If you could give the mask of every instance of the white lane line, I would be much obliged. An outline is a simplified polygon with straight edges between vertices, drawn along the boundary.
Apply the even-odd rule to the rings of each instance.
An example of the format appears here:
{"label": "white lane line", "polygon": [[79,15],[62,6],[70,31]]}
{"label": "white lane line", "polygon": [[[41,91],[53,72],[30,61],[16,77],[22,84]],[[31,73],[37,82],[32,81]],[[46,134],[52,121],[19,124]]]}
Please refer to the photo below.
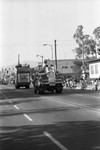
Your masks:
{"label": "white lane line", "polygon": [[[76,97],[76,95],[79,96],[83,96],[90,97],[91,95],[85,95],[79,94],[75,94]],[[92,98],[95,98],[100,99],[100,97],[94,96],[92,95]]]}
{"label": "white lane line", "polygon": [[[33,121],[27,114],[23,114],[28,120]],[[20,109],[15,105],[13,106],[17,109]]]}
{"label": "white lane line", "polygon": [[15,105],[13,106],[17,109],[20,109]]}
{"label": "white lane line", "polygon": [[[59,103],[63,103],[67,105],[70,105],[71,106],[71,105],[80,108],[83,106],[77,103],[74,103],[67,100],[65,103],[64,101],[58,101],[61,100],[61,99],[58,98],[54,98],[54,97],[49,98],[48,100],[50,101],[53,101],[53,102],[59,102]],[[88,106],[85,107],[86,109],[90,109],[91,111],[100,112],[100,110],[96,109],[96,108],[92,108]],[[42,98],[46,98],[46,97],[42,97]],[[57,100],[58,99],[58,100]],[[84,105],[83,105],[84,106]]]}
{"label": "white lane line", "polygon": [[23,114],[28,120],[33,121],[28,115],[24,114]]}
{"label": "white lane line", "polygon": [[94,97],[92,98],[96,98],[100,100],[100,97]]}
{"label": "white lane line", "polygon": [[54,143],[62,150],[67,150],[69,149],[64,146],[51,135],[46,131],[43,132],[45,136],[46,136]]}
{"label": "white lane line", "polygon": [[47,99],[50,101],[61,103],[68,105],[70,104],[72,106],[76,106],[77,104],[78,103],[73,103],[69,101],[66,102],[61,100],[61,99],[56,98],[52,97],[47,98],[49,97],[40,97],[42,98],[44,99],[42,100]]}
{"label": "white lane line", "polygon": [[80,104],[71,102],[67,100],[66,102],[61,100],[62,99],[51,97],[47,98],[49,97],[45,98],[47,97],[41,97],[44,99],[42,100],[47,99],[50,101],[61,103],[62,103],[68,106],[68,105],[76,107],[79,107],[80,109],[81,105]]}

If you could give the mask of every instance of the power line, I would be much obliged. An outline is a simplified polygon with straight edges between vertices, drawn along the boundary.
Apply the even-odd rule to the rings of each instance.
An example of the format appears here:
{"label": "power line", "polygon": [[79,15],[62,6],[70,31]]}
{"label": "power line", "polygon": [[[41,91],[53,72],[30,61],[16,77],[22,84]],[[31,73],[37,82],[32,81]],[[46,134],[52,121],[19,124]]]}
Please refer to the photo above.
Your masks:
{"label": "power line", "polygon": [[[15,46],[42,46],[44,42],[45,43],[51,43],[53,46],[54,42],[52,41],[38,41],[34,42],[25,42],[11,43],[1,44],[0,46],[2,47]],[[74,40],[57,40],[57,44],[62,45],[71,45]]]}

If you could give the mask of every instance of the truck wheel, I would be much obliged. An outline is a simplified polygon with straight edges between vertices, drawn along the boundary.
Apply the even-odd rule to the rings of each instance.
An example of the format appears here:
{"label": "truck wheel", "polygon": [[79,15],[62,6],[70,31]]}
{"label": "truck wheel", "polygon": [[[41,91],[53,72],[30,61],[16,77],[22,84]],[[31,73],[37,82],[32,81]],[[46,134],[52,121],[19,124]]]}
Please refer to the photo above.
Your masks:
{"label": "truck wheel", "polygon": [[17,89],[19,89],[19,86],[17,85],[14,87]]}
{"label": "truck wheel", "polygon": [[25,86],[27,88],[25,89],[29,89],[29,85]]}
{"label": "truck wheel", "polygon": [[53,88],[51,92],[54,93],[54,89]]}
{"label": "truck wheel", "polygon": [[40,90],[42,89],[38,90],[39,94],[44,94],[44,90]]}
{"label": "truck wheel", "polygon": [[36,94],[37,93],[37,89],[35,87],[34,89],[34,93]]}
{"label": "truck wheel", "polygon": [[58,93],[62,93],[62,91],[60,90],[56,90],[57,95]]}
{"label": "truck wheel", "polygon": [[62,91],[62,89],[61,88],[57,88],[56,91],[56,93],[61,93]]}

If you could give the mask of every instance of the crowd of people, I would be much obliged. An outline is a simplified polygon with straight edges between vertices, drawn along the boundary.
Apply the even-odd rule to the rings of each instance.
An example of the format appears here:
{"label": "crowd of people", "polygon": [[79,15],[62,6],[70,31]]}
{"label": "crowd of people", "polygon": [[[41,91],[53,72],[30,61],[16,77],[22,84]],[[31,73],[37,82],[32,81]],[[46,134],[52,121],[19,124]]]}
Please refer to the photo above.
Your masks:
{"label": "crowd of people", "polygon": [[71,89],[76,87],[77,83],[77,80],[74,78],[66,78],[64,83],[66,88],[67,88]]}
{"label": "crowd of people", "polygon": [[98,79],[92,80],[88,83],[87,79],[80,78],[80,81],[77,82],[77,79],[70,77],[69,79],[69,77],[65,79],[63,85],[65,88],[70,89],[75,89],[77,87],[83,90],[88,89],[90,88],[88,87],[92,87],[89,89],[94,90],[96,91],[100,89],[100,83]]}

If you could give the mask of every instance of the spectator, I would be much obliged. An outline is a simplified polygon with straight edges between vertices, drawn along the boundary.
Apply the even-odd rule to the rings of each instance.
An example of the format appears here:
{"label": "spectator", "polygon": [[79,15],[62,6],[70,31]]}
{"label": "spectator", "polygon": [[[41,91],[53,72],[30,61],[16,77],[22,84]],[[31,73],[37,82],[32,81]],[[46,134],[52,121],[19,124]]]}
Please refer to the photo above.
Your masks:
{"label": "spectator", "polygon": [[94,85],[95,83],[95,89],[97,92],[98,88],[98,80],[96,78]]}

